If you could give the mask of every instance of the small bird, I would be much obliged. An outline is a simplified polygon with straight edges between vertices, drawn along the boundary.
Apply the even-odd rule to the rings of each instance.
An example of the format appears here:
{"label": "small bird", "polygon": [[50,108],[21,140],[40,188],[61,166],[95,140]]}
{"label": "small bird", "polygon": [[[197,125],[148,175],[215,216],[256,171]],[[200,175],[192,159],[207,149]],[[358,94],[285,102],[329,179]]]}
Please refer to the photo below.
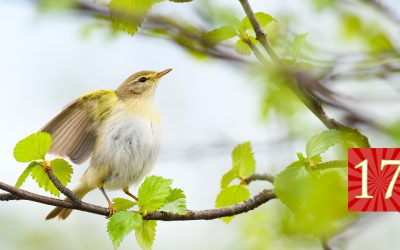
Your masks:
{"label": "small bird", "polygon": [[[67,157],[76,164],[81,164],[91,157],[90,163],[88,168],[80,179],[79,183],[72,191],[81,198],[94,189],[99,188],[106,199],[110,210],[110,216],[116,212],[104,189],[113,190],[121,189],[128,195],[137,201],[135,196],[129,192],[130,185],[137,184],[150,172],[154,165],[159,152],[162,134],[159,113],[153,101],[154,94],[160,79],[173,69],[168,69],[160,72],[148,71],[140,71],[130,76],[115,90],[100,90],[91,92],[73,101],[43,127],[41,131],[51,133],[53,140],[53,144],[49,152],[63,157]],[[64,208],[57,207],[47,215],[46,220],[57,216],[61,219],[66,219],[72,210]]]}

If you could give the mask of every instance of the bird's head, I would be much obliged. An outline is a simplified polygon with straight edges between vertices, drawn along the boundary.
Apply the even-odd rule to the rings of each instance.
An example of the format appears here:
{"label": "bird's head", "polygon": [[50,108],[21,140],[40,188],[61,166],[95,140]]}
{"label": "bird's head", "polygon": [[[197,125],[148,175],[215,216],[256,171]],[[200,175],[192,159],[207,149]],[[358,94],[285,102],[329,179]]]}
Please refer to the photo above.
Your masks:
{"label": "bird's head", "polygon": [[120,85],[116,91],[117,95],[122,99],[130,98],[133,97],[137,97],[152,96],[157,85],[160,79],[165,75],[169,73],[173,69],[167,69],[161,72],[149,71],[140,71],[134,74],[129,77]]}

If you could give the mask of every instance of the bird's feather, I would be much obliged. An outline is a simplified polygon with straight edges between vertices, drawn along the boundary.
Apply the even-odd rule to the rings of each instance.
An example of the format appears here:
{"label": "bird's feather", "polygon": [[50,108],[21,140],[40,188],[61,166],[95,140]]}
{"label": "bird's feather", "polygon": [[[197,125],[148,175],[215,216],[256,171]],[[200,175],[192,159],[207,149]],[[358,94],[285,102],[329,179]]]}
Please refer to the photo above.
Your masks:
{"label": "bird's feather", "polygon": [[115,92],[105,90],[93,92],[75,100],[69,104],[56,116],[45,125],[40,131],[51,133],[53,139],[53,143],[49,151],[50,153],[65,157],[65,156],[69,157],[71,161],[77,164],[81,164],[89,158],[93,150],[96,139],[96,130],[102,121],[108,117],[108,111],[115,100]]}

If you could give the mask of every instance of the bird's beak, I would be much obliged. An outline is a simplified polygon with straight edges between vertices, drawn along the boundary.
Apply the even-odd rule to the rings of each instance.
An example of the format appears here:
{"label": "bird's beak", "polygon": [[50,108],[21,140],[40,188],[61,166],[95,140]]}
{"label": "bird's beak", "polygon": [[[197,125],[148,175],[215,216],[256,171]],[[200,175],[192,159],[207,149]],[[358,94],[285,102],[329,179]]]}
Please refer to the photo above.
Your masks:
{"label": "bird's beak", "polygon": [[160,78],[169,73],[172,69],[170,68],[171,69],[167,69],[163,71],[157,73],[157,78]]}

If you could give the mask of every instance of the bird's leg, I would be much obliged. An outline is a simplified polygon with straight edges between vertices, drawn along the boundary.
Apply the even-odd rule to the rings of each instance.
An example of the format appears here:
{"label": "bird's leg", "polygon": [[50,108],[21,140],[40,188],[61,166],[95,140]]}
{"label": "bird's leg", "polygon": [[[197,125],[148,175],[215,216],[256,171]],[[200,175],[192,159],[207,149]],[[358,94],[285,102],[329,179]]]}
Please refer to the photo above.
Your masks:
{"label": "bird's leg", "polygon": [[138,201],[138,199],[135,195],[131,194],[127,188],[122,190],[125,191],[123,192],[135,200]]}
{"label": "bird's leg", "polygon": [[106,199],[108,203],[109,209],[109,214],[108,218],[110,218],[116,211],[116,210],[113,205],[113,204],[107,195],[103,187],[101,187],[99,188]]}

